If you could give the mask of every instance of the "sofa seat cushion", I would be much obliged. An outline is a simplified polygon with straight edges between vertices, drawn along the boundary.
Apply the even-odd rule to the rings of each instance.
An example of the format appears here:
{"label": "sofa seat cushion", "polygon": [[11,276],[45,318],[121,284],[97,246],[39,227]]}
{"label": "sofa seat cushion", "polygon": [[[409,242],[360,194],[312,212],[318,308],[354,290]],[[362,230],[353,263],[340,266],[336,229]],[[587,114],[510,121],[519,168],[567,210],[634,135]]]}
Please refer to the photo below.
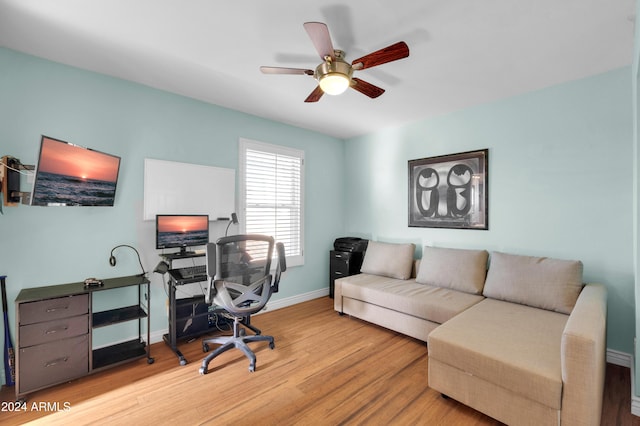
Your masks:
{"label": "sofa seat cushion", "polygon": [[438,287],[416,283],[414,279],[408,280],[402,280],[381,276],[361,273],[356,275],[341,278],[342,297],[350,298],[364,301],[426,320],[438,323],[442,323],[484,299],[482,295],[475,295]]}
{"label": "sofa seat cushion", "polygon": [[485,299],[432,331],[428,338],[428,349],[429,357],[456,368],[465,373],[498,385],[512,392],[555,409],[561,409],[562,388],[561,365],[561,346],[562,334],[569,317],[568,315],[513,303],[489,299]]}

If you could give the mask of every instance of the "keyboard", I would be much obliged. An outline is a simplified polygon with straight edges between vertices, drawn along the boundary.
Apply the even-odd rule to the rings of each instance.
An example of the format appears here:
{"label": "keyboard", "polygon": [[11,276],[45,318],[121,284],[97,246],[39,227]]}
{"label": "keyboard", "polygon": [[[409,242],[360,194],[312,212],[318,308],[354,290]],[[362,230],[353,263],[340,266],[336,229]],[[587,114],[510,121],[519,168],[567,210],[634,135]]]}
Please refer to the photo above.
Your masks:
{"label": "keyboard", "polygon": [[174,269],[168,271],[174,280],[178,284],[185,284],[207,280],[206,269],[206,265],[196,265],[198,266],[193,266]]}

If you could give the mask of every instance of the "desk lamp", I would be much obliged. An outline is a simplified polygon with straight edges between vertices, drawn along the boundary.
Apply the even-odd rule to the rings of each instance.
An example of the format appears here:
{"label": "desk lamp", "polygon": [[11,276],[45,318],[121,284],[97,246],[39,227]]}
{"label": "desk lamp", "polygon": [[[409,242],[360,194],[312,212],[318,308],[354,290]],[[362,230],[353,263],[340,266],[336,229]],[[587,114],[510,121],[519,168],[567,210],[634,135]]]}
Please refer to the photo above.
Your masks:
{"label": "desk lamp", "polygon": [[231,213],[231,220],[227,226],[225,233],[225,238],[227,235],[228,231],[231,224],[237,224],[239,223],[238,220],[236,213],[234,212],[235,213]]}
{"label": "desk lamp", "polygon": [[139,252],[133,247],[125,244],[126,245],[119,245],[113,248],[110,255],[109,262],[113,268],[116,264],[116,258],[114,255],[114,251],[118,248],[123,247],[127,247],[131,249],[136,253],[142,272],[139,276],[144,276],[146,273],[142,264]]}

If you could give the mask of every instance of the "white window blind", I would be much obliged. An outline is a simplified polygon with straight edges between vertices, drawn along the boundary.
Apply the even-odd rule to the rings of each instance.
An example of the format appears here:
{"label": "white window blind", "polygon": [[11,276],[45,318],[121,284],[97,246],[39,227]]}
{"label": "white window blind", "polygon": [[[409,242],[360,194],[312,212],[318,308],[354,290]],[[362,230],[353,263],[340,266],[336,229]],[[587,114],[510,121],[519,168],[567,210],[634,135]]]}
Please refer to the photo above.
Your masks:
{"label": "white window blind", "polygon": [[240,171],[241,209],[243,213],[241,225],[246,233],[253,233],[273,236],[276,241],[284,243],[288,266],[303,264],[303,203],[304,151],[240,139]]}

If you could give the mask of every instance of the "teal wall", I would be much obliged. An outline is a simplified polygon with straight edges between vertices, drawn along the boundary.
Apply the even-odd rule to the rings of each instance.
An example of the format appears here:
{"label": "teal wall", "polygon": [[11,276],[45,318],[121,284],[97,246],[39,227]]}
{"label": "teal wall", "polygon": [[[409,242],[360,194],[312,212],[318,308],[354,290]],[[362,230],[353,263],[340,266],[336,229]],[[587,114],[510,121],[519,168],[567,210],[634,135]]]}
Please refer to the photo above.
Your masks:
{"label": "teal wall", "polygon": [[[632,226],[633,172],[631,67],[593,77],[557,86],[349,140],[346,145],[346,232],[383,241],[409,241],[419,246],[430,245],[445,247],[476,248],[529,255],[578,259],[584,262],[584,280],[605,283],[608,289],[608,348],[633,354],[634,320],[634,270]],[[408,160],[474,150],[489,148],[489,231],[416,228],[408,228]]]}
{"label": "teal wall", "polygon": [[[35,164],[39,150],[40,134],[44,134],[122,157],[115,207],[4,207],[0,220],[0,273],[8,276],[8,297],[12,302],[22,288],[81,281],[90,276],[105,278],[138,273],[139,267],[134,252],[119,248],[117,265],[114,269],[108,262],[110,250],[118,244],[130,244],[139,249],[145,269],[152,270],[160,259],[155,248],[155,223],[142,220],[144,158],[152,158],[238,169],[238,141],[241,137],[305,150],[306,158],[305,265],[288,269],[275,300],[328,289],[328,252],[335,238],[343,234],[341,199],[334,196],[342,181],[344,142],[328,136],[256,117],[116,79],[62,65],[0,48],[0,155],[10,155],[20,159],[23,164]],[[166,297],[163,282],[158,274],[149,273],[152,283],[152,331],[159,331],[167,328]],[[212,240],[223,234],[226,223],[212,223]],[[206,197],[207,188],[216,182],[194,182]],[[9,322],[15,323],[14,309],[11,305]],[[104,337],[119,340],[127,336],[116,335]],[[23,190],[31,190],[23,177]]]}

